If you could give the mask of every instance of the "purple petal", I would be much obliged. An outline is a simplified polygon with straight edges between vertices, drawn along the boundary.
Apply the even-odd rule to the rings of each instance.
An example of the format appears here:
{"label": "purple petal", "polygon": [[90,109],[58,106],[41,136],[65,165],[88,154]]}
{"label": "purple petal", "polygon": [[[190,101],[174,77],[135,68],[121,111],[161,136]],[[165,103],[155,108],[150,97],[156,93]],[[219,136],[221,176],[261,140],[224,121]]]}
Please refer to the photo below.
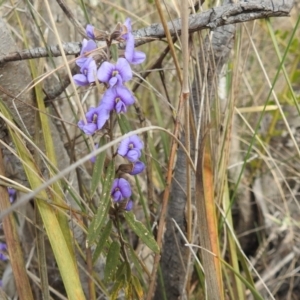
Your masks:
{"label": "purple petal", "polygon": [[73,76],[73,79],[76,85],[80,86],[84,86],[89,85],[89,83],[86,76],[83,74],[77,74]]}
{"label": "purple petal", "polygon": [[130,33],[129,33],[126,41],[125,54],[125,58],[129,61],[127,62],[131,63],[133,59],[134,49],[134,36]]}
{"label": "purple petal", "polygon": [[130,185],[128,181],[123,178],[121,178],[119,179],[119,183],[118,185],[123,197],[126,198],[130,197],[131,195],[132,194]]}
{"label": "purple petal", "polygon": [[132,64],[141,64],[146,58],[146,54],[144,52],[140,51],[134,51],[133,56],[131,63]]}
{"label": "purple petal", "polygon": [[12,204],[16,199],[17,194],[15,193],[17,193],[15,189],[8,187],[7,190],[8,188],[9,199]]}
{"label": "purple petal", "polygon": [[114,179],[111,190],[111,192],[112,194],[117,187],[118,187],[119,179]]}
{"label": "purple petal", "polygon": [[95,82],[95,81],[97,77],[97,69],[96,62],[92,59],[89,64],[88,66],[87,73],[87,79],[89,83],[91,83]]}
{"label": "purple petal", "polygon": [[90,107],[87,113],[86,114],[86,118],[88,123],[90,123],[94,121],[95,114],[96,115],[98,115],[98,112],[99,108]]}
{"label": "purple petal", "polygon": [[132,30],[131,23],[131,19],[130,18],[126,18],[125,22],[124,23],[124,24],[127,28],[128,32],[130,32],[130,34]]}
{"label": "purple petal", "polygon": [[145,168],[145,164],[143,162],[139,161],[137,161],[134,165],[132,171],[129,173],[132,175],[136,175],[142,172]]}
{"label": "purple petal", "polygon": [[[110,87],[114,87],[112,86],[116,85],[117,82],[121,80],[119,80],[120,78],[120,76],[116,77],[118,76],[115,76],[110,78],[109,83]],[[122,80],[121,81],[122,83]]]}
{"label": "purple petal", "polygon": [[82,120],[80,120],[77,125],[78,125],[78,126],[85,134],[90,135],[94,134],[97,129],[97,125],[94,123],[90,123],[84,124],[84,121]]}
{"label": "purple petal", "polygon": [[133,162],[135,162],[140,158],[141,154],[141,151],[138,149],[132,149],[131,151],[130,149],[126,155],[126,157],[129,161]]}
{"label": "purple petal", "polygon": [[118,148],[118,151],[117,151],[119,155],[124,156],[127,154],[129,147],[130,139],[128,138],[126,138],[122,140]]}
{"label": "purple petal", "polygon": [[135,149],[136,148],[137,148],[141,150],[143,149],[144,145],[141,139],[136,135],[133,135],[129,137],[130,143],[132,143]]}
{"label": "purple petal", "polygon": [[108,119],[109,119],[111,110],[107,109],[104,105],[102,107],[100,104],[99,109],[100,107],[99,112],[97,119],[97,126],[98,130],[102,129]]}
{"label": "purple petal", "polygon": [[120,85],[116,87],[116,92],[117,96],[119,96],[126,106],[128,106],[134,104],[135,101],[133,96],[129,89],[125,88],[127,87],[121,86]]}
{"label": "purple petal", "polygon": [[126,205],[125,208],[126,211],[131,211],[133,207],[133,201],[131,200],[129,200]]}
{"label": "purple petal", "polygon": [[102,102],[100,103],[103,103],[109,108],[113,109],[115,105],[115,100],[117,97],[118,96],[116,92],[116,88],[115,87],[107,89],[102,98]]}
{"label": "purple petal", "polygon": [[123,197],[121,191],[115,191],[112,195],[113,198],[115,202],[117,202],[123,200]]}
{"label": "purple petal", "polygon": [[125,113],[127,111],[127,107],[123,101],[122,100],[118,100],[115,105],[115,110],[117,114],[120,114],[121,112]]}
{"label": "purple petal", "polygon": [[124,82],[128,81],[132,79],[132,71],[130,66],[127,60],[123,58],[119,58],[116,64],[116,68],[119,72]]}
{"label": "purple petal", "polygon": [[88,40],[84,39],[82,43],[82,49],[81,47],[80,57],[76,59],[76,64],[80,67],[82,67],[85,62],[86,62],[87,58],[85,55],[86,52],[89,52],[97,48],[97,47],[96,43],[92,40]]}
{"label": "purple petal", "polygon": [[112,73],[115,69],[114,65],[106,61],[102,63],[97,73],[97,78],[98,76],[99,81],[103,82],[108,83],[111,77],[112,77]]}
{"label": "purple petal", "polygon": [[87,36],[91,39],[95,39],[94,30],[94,26],[93,26],[89,24],[87,24],[86,28],[86,32]]}
{"label": "purple petal", "polygon": [[88,40],[84,39],[82,44],[82,48],[80,54],[80,55],[84,55],[87,52],[89,52],[96,49],[97,48],[97,44],[92,40]]}

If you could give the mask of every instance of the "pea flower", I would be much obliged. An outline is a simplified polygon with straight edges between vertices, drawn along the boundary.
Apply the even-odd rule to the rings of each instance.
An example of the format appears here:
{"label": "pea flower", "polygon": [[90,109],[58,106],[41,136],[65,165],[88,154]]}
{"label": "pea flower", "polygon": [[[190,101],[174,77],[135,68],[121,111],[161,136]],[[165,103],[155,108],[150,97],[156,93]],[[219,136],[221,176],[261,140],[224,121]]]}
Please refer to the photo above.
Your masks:
{"label": "pea flower", "polygon": [[144,171],[145,167],[145,164],[144,163],[140,161],[137,161],[133,164],[131,172],[128,174],[132,175],[136,175]]}
{"label": "pea flower", "polygon": [[95,108],[94,107],[90,107],[88,112],[86,113],[86,117],[87,123],[85,124],[83,120],[80,120],[77,125],[85,134],[90,135],[94,134],[96,131],[102,129],[102,128],[108,119],[110,114],[111,108],[109,111],[109,108],[104,103],[99,106]]}
{"label": "pea flower", "polygon": [[95,39],[94,30],[94,26],[93,26],[89,24],[87,24],[86,29],[86,34],[89,38],[93,40]]}
{"label": "pea flower", "polygon": [[127,158],[128,160],[132,162],[136,162],[141,156],[141,150],[142,150],[144,146],[143,143],[137,135],[133,135],[129,137],[124,139],[123,139],[118,148],[118,149],[117,153],[122,156]]}
{"label": "pea flower", "polygon": [[75,83],[79,86],[85,86],[95,82],[95,80],[97,72],[97,67],[96,63],[92,57],[88,57],[82,65],[80,70],[81,74],[77,74],[73,76],[73,79]]}
{"label": "pea flower", "polygon": [[126,211],[131,211],[133,207],[133,201],[131,200],[129,200],[126,205],[125,208]]}
{"label": "pea flower", "polygon": [[118,114],[122,112],[126,112],[127,110],[127,106],[132,105],[135,101],[133,96],[131,92],[125,87],[121,85],[117,85],[113,87],[106,90],[105,94],[103,95],[102,102],[107,108],[111,108],[112,107]]}
{"label": "pea flower", "polygon": [[129,198],[131,195],[132,194],[130,185],[128,181],[123,178],[114,179],[111,191],[111,195],[114,201],[117,202],[124,200],[125,198]]}
{"label": "pea flower", "polygon": [[145,60],[146,56],[144,52],[138,51],[134,49],[135,46],[134,37],[131,31],[132,31],[131,26],[131,19],[129,18],[127,18],[124,24],[127,30],[124,34],[123,32],[122,38],[126,41],[125,53],[125,57],[131,65],[132,64],[138,64],[142,63]]}
{"label": "pea flower", "polygon": [[121,84],[132,79],[132,71],[129,64],[127,60],[123,58],[119,58],[116,64],[117,65],[114,65],[106,61],[102,63],[97,73],[97,76],[100,82],[109,83],[110,87],[112,87],[117,84]]}
{"label": "pea flower", "polygon": [[82,46],[80,54],[80,57],[76,59],[76,63],[80,68],[85,63],[88,58],[86,55],[86,53],[96,49],[97,47],[96,43],[92,40],[83,39]]}

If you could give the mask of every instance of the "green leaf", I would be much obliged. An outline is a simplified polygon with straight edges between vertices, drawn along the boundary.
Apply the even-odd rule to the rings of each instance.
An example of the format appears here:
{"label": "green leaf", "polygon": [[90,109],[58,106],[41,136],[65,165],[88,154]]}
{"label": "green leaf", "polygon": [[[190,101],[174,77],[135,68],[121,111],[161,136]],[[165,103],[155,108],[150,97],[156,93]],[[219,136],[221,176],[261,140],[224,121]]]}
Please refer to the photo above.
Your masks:
{"label": "green leaf", "polygon": [[112,300],[117,299],[119,292],[126,284],[126,279],[124,273],[121,278],[119,279],[121,280],[116,281],[116,282],[113,287],[112,290],[110,298]]}
{"label": "green leaf", "polygon": [[131,131],[132,130],[130,124],[124,115],[125,114],[122,114],[118,115],[118,121],[122,134],[125,134]]}
{"label": "green leaf", "polygon": [[[97,156],[96,161],[94,165],[92,178],[91,181],[91,197],[93,196],[99,184],[103,170],[104,162],[105,162],[106,152],[104,151]],[[105,138],[103,137],[100,139],[99,146],[105,144]]]}
{"label": "green leaf", "polygon": [[161,252],[151,232],[147,230],[147,229],[140,221],[136,220],[135,215],[131,212],[124,212],[124,216],[127,222],[130,227],[139,237],[153,252],[157,253]]}
{"label": "green leaf", "polygon": [[100,233],[101,227],[106,218],[107,217],[109,208],[111,204],[111,196],[110,192],[112,184],[113,179],[115,174],[115,169],[113,161],[111,161],[107,169],[107,173],[103,186],[103,190],[100,198],[99,205],[97,212],[92,221],[88,229],[87,241],[88,245],[92,245]]}
{"label": "green leaf", "polygon": [[111,232],[112,228],[112,222],[113,221],[109,220],[106,225],[100,236],[100,237],[93,255],[92,262],[95,263],[103,249],[108,238]]}
{"label": "green leaf", "polygon": [[119,254],[120,256],[120,245],[117,241],[113,241],[111,245],[108,253],[107,258],[106,264],[104,272],[104,281],[107,282],[112,282],[115,277],[116,272],[118,268],[118,265],[120,261]]}
{"label": "green leaf", "polygon": [[132,274],[131,281],[131,282],[138,297],[138,299],[143,299],[144,294],[143,293],[143,289],[137,277],[133,275]]}

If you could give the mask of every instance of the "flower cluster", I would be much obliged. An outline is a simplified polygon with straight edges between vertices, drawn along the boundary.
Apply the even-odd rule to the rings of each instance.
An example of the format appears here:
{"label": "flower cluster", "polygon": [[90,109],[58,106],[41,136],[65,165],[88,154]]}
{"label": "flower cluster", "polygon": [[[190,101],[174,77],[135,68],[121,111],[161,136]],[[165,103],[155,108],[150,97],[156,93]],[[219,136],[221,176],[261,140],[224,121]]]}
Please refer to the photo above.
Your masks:
{"label": "flower cluster", "polygon": [[[117,153],[127,159],[131,163],[122,165],[118,168],[125,173],[129,173],[131,175],[136,175],[142,172],[145,168],[144,162],[138,161],[142,154],[141,152],[143,148],[143,143],[137,135],[133,135],[124,139],[120,144],[118,148]],[[125,210],[131,210],[133,206],[133,201],[129,199],[132,193],[131,188],[129,183],[126,179],[122,178],[118,178],[114,180],[112,187],[111,194],[114,202],[126,201]]]}
{"label": "flower cluster", "polygon": [[98,69],[96,62],[93,57],[91,52],[97,48],[97,46],[93,38],[95,38],[94,32],[94,28],[91,24],[86,27],[86,34],[91,40],[84,39],[82,43],[82,48],[80,53],[80,57],[76,60],[76,64],[80,67],[80,73],[73,76],[74,82],[79,86],[84,86],[92,84],[97,80],[108,87],[101,99],[98,107],[91,107],[86,114],[86,121],[82,120],[78,121],[78,126],[85,134],[90,135],[94,134],[96,131],[102,129],[106,122],[109,118],[112,111],[114,111],[118,114],[126,112],[128,106],[134,104],[135,100],[133,95],[129,89],[123,84],[132,79],[132,72],[130,64],[141,64],[146,58],[145,53],[135,50],[134,45],[134,37],[131,31],[131,22],[128,18],[123,25],[123,31],[120,35],[122,40],[126,42],[124,57],[120,57],[115,64],[105,61]]}
{"label": "flower cluster", "polygon": [[[109,118],[112,112],[119,114],[126,113],[128,106],[134,104],[135,100],[133,94],[124,84],[132,79],[133,75],[130,64],[139,64],[143,62],[146,57],[145,53],[135,50],[134,39],[131,28],[131,21],[128,17],[123,25],[119,33],[111,36],[116,36],[118,40],[126,43],[125,49],[123,57],[119,57],[115,63],[105,61],[98,68],[96,62],[93,57],[93,51],[97,49],[95,29],[92,25],[87,25],[86,30],[86,35],[90,40],[83,39],[82,46],[79,58],[75,61],[80,69],[80,73],[73,76],[74,82],[79,86],[84,86],[94,84],[96,80],[104,84],[106,90],[102,96],[98,107],[90,107],[85,116],[87,121],[81,120],[78,122],[78,126],[86,135],[93,135],[96,131],[101,130]],[[116,153],[128,160],[128,164],[123,164],[119,166],[119,171],[132,175],[136,175],[142,172],[145,168],[144,162],[140,161],[142,153],[143,143],[137,135],[132,135],[121,142]],[[122,205],[127,211],[131,210],[133,206],[133,202],[130,198],[132,194],[131,188],[129,182],[121,177],[114,179],[111,190],[111,196],[114,202]],[[90,160],[95,163],[95,156]]]}

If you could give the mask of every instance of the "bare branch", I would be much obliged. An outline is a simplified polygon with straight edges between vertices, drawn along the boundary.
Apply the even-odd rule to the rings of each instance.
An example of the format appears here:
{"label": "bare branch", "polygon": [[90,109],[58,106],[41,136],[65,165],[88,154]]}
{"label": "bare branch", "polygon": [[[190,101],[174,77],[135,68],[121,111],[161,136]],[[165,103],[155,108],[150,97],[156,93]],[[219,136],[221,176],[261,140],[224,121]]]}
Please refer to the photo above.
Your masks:
{"label": "bare branch", "polygon": [[[257,0],[249,2],[241,2],[234,4],[229,4],[216,7],[200,13],[190,15],[189,20],[189,33],[191,33],[205,29],[209,29],[213,30],[221,26],[238,23],[251,21],[257,19],[272,17],[287,17],[293,6],[294,0],[265,0],[259,1]],[[51,46],[47,49],[41,47],[33,49],[10,53],[4,56],[0,56],[0,65],[10,61],[38,58],[51,56],[56,57],[61,56],[61,54],[58,46]],[[152,24],[151,26],[143,28],[133,32],[136,40],[134,45],[138,46],[155,40],[165,38],[165,33],[162,24]],[[63,44],[63,47],[66,55],[77,55],[80,53],[81,43],[77,42],[70,42]],[[176,19],[168,23],[168,27],[172,36],[175,36],[178,32],[180,35],[181,25],[181,19]],[[104,42],[100,42],[102,47]],[[119,47],[123,48],[124,44]]]}

